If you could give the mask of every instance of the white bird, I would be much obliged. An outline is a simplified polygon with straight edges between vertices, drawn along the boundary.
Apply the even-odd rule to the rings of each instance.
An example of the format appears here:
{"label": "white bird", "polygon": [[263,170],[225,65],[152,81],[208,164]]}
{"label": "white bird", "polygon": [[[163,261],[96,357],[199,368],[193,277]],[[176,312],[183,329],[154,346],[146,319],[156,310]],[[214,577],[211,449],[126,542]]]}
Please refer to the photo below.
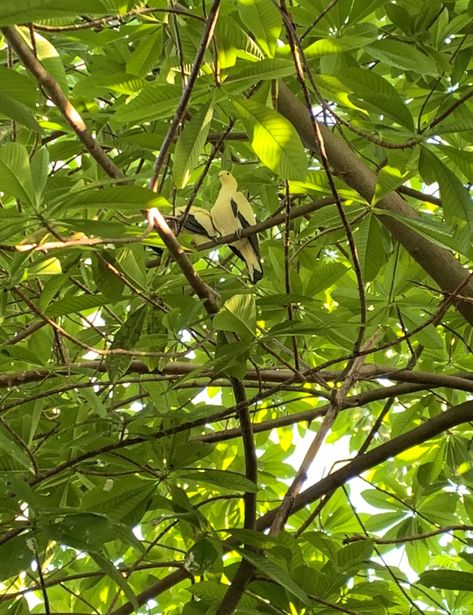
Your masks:
{"label": "white bird", "polygon": [[[183,228],[195,235],[195,243],[202,243],[217,236],[218,233],[213,224],[211,213],[202,207],[192,206],[189,211],[185,219]],[[177,214],[183,214],[185,210],[185,206],[177,209]]]}
{"label": "white bird", "polygon": [[[229,171],[221,171],[218,175],[222,185],[214,205],[210,212],[213,225],[221,236],[238,232],[256,224],[256,219],[250,204],[244,195],[237,191],[237,181]],[[253,284],[259,281],[264,275],[260,258],[257,236],[254,234],[229,244],[230,249],[246,264],[250,280]]]}

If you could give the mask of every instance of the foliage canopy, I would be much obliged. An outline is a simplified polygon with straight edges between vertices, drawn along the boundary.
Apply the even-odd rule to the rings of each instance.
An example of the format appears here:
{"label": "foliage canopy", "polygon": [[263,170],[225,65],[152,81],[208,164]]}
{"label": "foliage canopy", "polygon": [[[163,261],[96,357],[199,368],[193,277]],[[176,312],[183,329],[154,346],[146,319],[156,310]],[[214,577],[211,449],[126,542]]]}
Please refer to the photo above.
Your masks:
{"label": "foliage canopy", "polygon": [[[24,0],[1,2],[0,129],[0,469],[0,614],[46,613],[281,614],[351,614],[466,613],[473,612],[472,482],[473,284],[470,278],[472,229],[473,123],[472,3],[467,0],[312,0],[140,1],[134,0]],[[253,287],[224,240],[199,245],[176,224],[175,208],[197,205],[208,209],[217,195],[220,168],[231,170],[257,213],[265,277]]]}

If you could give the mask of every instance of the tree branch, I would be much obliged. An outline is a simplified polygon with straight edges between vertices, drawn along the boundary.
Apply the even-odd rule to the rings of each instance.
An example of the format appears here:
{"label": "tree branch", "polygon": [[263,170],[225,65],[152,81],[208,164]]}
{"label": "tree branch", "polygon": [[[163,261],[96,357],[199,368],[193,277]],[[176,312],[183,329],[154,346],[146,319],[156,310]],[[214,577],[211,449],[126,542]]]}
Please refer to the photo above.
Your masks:
{"label": "tree branch", "polygon": [[35,56],[16,28],[8,26],[1,28],[9,44],[15,51],[29,72],[31,72],[81,141],[87,150],[107,174],[112,178],[119,179],[124,177],[122,172],[108,156],[91,134],[83,119],[64,93],[56,80],[43,66]]}

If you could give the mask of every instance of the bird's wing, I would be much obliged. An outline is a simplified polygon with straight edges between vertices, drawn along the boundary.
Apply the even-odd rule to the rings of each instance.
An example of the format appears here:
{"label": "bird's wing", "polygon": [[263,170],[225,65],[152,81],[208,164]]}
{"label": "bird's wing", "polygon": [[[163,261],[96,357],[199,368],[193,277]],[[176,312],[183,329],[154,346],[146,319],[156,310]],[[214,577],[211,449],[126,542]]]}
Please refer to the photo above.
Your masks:
{"label": "bird's wing", "polygon": [[[185,229],[191,232],[211,238],[215,237],[217,233],[212,222],[211,213],[201,207],[191,207],[191,208],[186,217],[184,224]],[[180,208],[176,210],[180,213],[184,212],[184,208]]]}
{"label": "bird's wing", "polygon": [[[237,201],[232,198],[231,201],[232,210],[236,218],[239,222],[242,229],[247,228],[256,224],[256,220],[250,205],[245,197],[240,193],[236,193],[235,197],[241,195],[246,203],[246,207],[242,210],[240,206],[242,202],[241,198]],[[259,258],[259,245],[257,235],[253,234],[245,238],[248,240],[256,254]],[[248,207],[251,215],[248,215]]]}
{"label": "bird's wing", "polygon": [[239,192],[235,192],[231,199],[236,201],[238,208],[239,213],[246,221],[246,226],[252,226],[256,224],[256,218],[251,205],[243,193]]}

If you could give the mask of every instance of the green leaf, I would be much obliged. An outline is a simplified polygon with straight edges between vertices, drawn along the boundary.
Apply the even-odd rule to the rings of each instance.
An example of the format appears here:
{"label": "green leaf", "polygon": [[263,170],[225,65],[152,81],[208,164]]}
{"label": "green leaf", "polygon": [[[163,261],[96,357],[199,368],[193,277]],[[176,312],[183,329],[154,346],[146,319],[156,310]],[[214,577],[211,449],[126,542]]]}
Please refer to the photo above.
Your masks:
{"label": "green leaf", "polygon": [[273,56],[276,48],[276,42],[280,35],[282,27],[282,22],[280,13],[277,7],[271,2],[264,0],[238,0],[238,8],[240,17],[243,23],[252,34],[258,44],[266,55]]}
{"label": "green leaf", "polygon": [[106,304],[108,300],[104,295],[72,295],[58,300],[45,309],[47,315],[52,318],[74,313],[77,314],[89,310],[100,307]]}
{"label": "green leaf", "polygon": [[[110,349],[114,350],[118,349],[129,350],[133,349],[136,345],[141,335],[143,327],[148,311],[148,305],[146,304],[130,314],[125,322],[114,336]],[[131,355],[121,354],[111,354],[106,357],[105,364],[108,372],[112,381],[116,381],[127,371],[132,359]]]}
{"label": "green leaf", "polygon": [[196,470],[196,471],[187,469],[183,475],[184,479],[199,483],[205,483],[236,492],[257,493],[257,486],[251,481],[242,475],[228,470],[224,471],[207,469],[205,470]]}
{"label": "green leaf", "polygon": [[239,62],[233,67],[226,71],[227,77],[225,84],[226,86],[235,84],[242,85],[241,82],[250,85],[256,80],[270,80],[290,76],[294,74],[294,64],[292,60],[281,58],[266,58],[256,62]]}
{"label": "green leaf", "polygon": [[114,539],[113,527],[111,522],[107,517],[93,513],[76,513],[78,514],[67,515],[59,522],[52,525],[48,528],[51,534],[58,540],[72,547],[83,550],[88,551],[100,549],[107,542]]}
{"label": "green leaf", "polygon": [[177,142],[174,155],[173,174],[174,182],[178,188],[184,188],[187,184],[205,146],[213,115],[213,102],[205,106],[200,112],[196,113],[186,125]]}
{"label": "green leaf", "polygon": [[31,160],[31,175],[38,203],[40,201],[47,182],[49,171],[50,159],[48,150],[44,147],[36,151]]}
{"label": "green leaf", "polygon": [[438,76],[440,71],[435,62],[428,56],[420,51],[412,45],[399,41],[383,39],[371,43],[364,48],[366,52],[378,60],[396,68],[404,70],[411,70],[422,75]]}
{"label": "green leaf", "polygon": [[299,136],[292,125],[282,116],[274,110],[252,100],[240,99],[232,99],[233,104],[248,133],[253,150],[262,162],[283,179],[304,180],[307,170],[307,161],[304,149]]}
{"label": "green leaf", "polygon": [[377,39],[377,30],[370,24],[362,24],[362,23],[350,29],[350,34],[345,34],[344,36],[328,38],[321,38],[305,48],[304,53],[307,58],[320,57],[333,54],[340,54],[353,49],[362,49]]}
{"label": "green leaf", "polygon": [[150,27],[146,26],[142,33],[142,37],[137,46],[128,59],[126,67],[126,72],[132,74],[144,77],[157,65],[159,56],[163,43],[163,32],[161,27],[157,28],[154,25]]}
{"label": "green leaf", "polygon": [[100,552],[91,552],[90,555],[95,562],[105,573],[108,577],[120,587],[129,602],[135,611],[139,611],[139,605],[135,595],[129,584],[123,575],[117,570],[116,565],[103,556]]}
{"label": "green leaf", "polygon": [[430,570],[426,571],[421,574],[418,582],[427,587],[434,587],[442,589],[471,592],[473,591],[473,573],[446,569],[440,569],[436,570]]}
{"label": "green leaf", "polygon": [[307,285],[311,294],[317,294],[329,288],[343,276],[348,269],[348,267],[342,263],[336,262],[328,262],[322,263],[313,266],[312,270],[313,272]]}
{"label": "green leaf", "polygon": [[254,336],[256,332],[256,311],[255,300],[253,296],[249,294],[239,294],[232,297],[226,301],[218,314],[216,314],[213,320],[214,327],[219,330],[233,331],[241,334]]}
{"label": "green leaf", "polygon": [[386,258],[385,247],[382,228],[375,215],[370,214],[361,222],[357,230],[354,234],[356,245],[364,282],[370,282],[375,279],[380,269],[384,265]]}
{"label": "green leaf", "polygon": [[365,540],[359,541],[347,545],[337,552],[336,561],[337,559],[337,565],[341,570],[349,572],[352,574],[360,568],[361,564],[369,560],[373,552],[373,542],[370,540]]}
{"label": "green leaf", "polygon": [[82,504],[84,509],[103,515],[113,520],[114,524],[118,522],[133,527],[140,522],[147,509],[156,490],[156,482],[148,481],[132,476],[130,477],[114,477],[112,482],[105,478],[100,478],[95,486],[84,495]]}
{"label": "green leaf", "polygon": [[[119,124],[138,122],[142,122],[148,120],[160,119],[168,117],[173,114],[179,103],[181,96],[181,89],[178,85],[160,84],[155,85],[148,85],[135,97],[130,102],[125,104],[121,103],[115,107],[116,111],[112,121]],[[156,143],[156,150],[160,144]]]}
{"label": "green leaf", "polygon": [[0,451],[4,451],[13,461],[19,464],[27,470],[32,471],[32,461],[30,457],[23,449],[7,430],[0,426]]}
{"label": "green leaf", "polygon": [[[0,25],[20,24],[53,17],[77,16],[77,0],[64,0],[60,2],[56,0],[22,0],[21,4],[18,4],[10,2],[0,3]],[[95,14],[106,13],[107,11],[101,0],[81,0],[80,10],[84,13],[90,13]]]}
{"label": "green leaf", "polygon": [[27,106],[11,97],[7,94],[0,92],[0,114],[1,114],[29,128],[34,131],[39,132],[40,130],[39,126],[31,110]]}
{"label": "green leaf", "polygon": [[33,206],[37,203],[30,168],[30,163],[27,151],[24,145],[15,142],[3,144],[0,148],[0,184],[2,192],[9,194]]}
{"label": "green leaf", "polygon": [[103,208],[117,211],[132,212],[136,212],[154,207],[164,208],[171,207],[170,203],[162,196],[155,193],[148,189],[137,186],[116,186],[110,188],[86,190],[72,196],[68,195],[67,205],[68,211],[72,208],[89,208],[98,209]]}
{"label": "green leaf", "polygon": [[14,99],[20,103],[34,109],[38,101],[39,88],[34,80],[25,75],[4,66],[0,66],[0,81],[2,84],[2,93],[7,96]]}
{"label": "green leaf", "polygon": [[[35,54],[46,70],[58,83],[63,93],[67,95],[69,90],[67,79],[66,72],[59,52],[51,42],[36,31],[35,30],[34,35]],[[27,28],[21,28],[19,31],[24,37],[26,43],[31,47],[30,34]]]}
{"label": "green leaf", "polygon": [[29,266],[27,270],[27,277],[29,278],[37,276],[41,276],[58,275],[62,273],[61,263],[60,260],[54,257],[44,257],[30,266]]}
{"label": "green leaf", "polygon": [[142,90],[148,82],[142,78],[132,74],[119,73],[117,74],[103,74],[86,77],[77,82],[74,88],[74,95],[81,97],[88,98],[91,96],[99,97],[106,96],[109,91],[117,94],[134,95]]}
{"label": "green leaf", "polygon": [[357,99],[357,104],[361,104],[359,100],[364,101],[375,107],[379,111],[410,131],[414,131],[414,124],[412,116],[408,108],[395,88],[385,79],[380,75],[371,70],[365,70],[353,67],[338,71],[336,76],[344,85],[349,87],[353,93],[353,98]]}
{"label": "green leaf", "polygon": [[215,540],[207,538],[202,538],[195,543],[188,552],[186,556],[185,568],[194,574],[202,574],[214,564],[216,560],[221,558],[222,554],[222,549],[219,543]]}
{"label": "green leaf", "polygon": [[311,604],[311,601],[306,593],[291,577],[287,571],[282,568],[277,564],[269,559],[247,550],[237,548],[238,552],[260,572],[267,576],[276,583],[298,598],[301,602],[307,606]]}
{"label": "green leaf", "polygon": [[394,166],[385,165],[379,171],[376,184],[375,191],[372,202],[372,204],[376,204],[387,195],[394,191],[406,182],[406,181],[415,174],[414,170],[410,170],[402,171]]}
{"label": "green leaf", "polygon": [[34,552],[30,541],[36,539],[29,533],[15,537],[0,545],[0,579],[4,580],[17,575],[21,572],[29,569],[31,564],[34,559]]}
{"label": "green leaf", "polygon": [[445,219],[448,225],[453,228],[457,227],[461,228],[466,227],[469,237],[473,231],[473,222],[472,201],[469,192],[463,185],[453,172],[430,151],[425,148],[421,149],[421,156],[424,160],[424,163],[430,166],[431,171],[435,176],[439,185]]}

